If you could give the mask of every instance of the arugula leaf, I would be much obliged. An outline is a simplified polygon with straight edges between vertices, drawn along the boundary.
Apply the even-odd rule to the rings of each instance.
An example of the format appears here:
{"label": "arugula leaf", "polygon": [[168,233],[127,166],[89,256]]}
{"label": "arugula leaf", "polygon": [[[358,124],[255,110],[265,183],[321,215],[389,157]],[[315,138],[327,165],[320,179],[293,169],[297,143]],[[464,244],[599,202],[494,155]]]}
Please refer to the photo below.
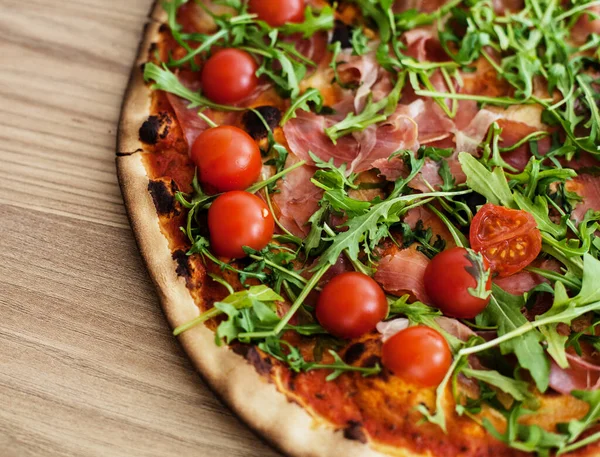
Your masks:
{"label": "arugula leaf", "polygon": [[[227,314],[231,317],[237,314],[242,309],[252,307],[258,303],[268,306],[272,306],[275,302],[285,300],[281,296],[276,293],[266,285],[260,285],[258,286],[253,286],[246,290],[235,292],[219,302],[216,302],[213,308],[206,311],[187,323],[176,328],[173,333],[176,336],[202,323],[223,313]],[[232,332],[225,324],[222,333],[231,336]],[[233,340],[228,337],[227,341],[228,343]]]}
{"label": "arugula leaf", "polygon": [[377,102],[373,102],[370,96],[362,112],[357,114],[351,112],[341,121],[325,129],[327,135],[335,145],[338,139],[350,133],[363,130],[371,125],[385,121],[395,110],[398,104],[405,80],[405,74],[403,71],[399,76],[397,81],[393,89],[387,97]]}
{"label": "arugula leaf", "polygon": [[373,205],[365,214],[351,219],[344,225],[349,229],[336,235],[331,246],[324,251],[320,258],[315,270],[326,265],[334,265],[341,253],[346,249],[351,260],[357,260],[361,244],[370,251],[368,241],[376,241],[381,239],[380,224],[388,225],[399,222],[401,216],[409,209],[408,204],[414,201],[425,200],[421,203],[427,202],[427,198],[460,195],[466,192],[434,192],[402,196]]}
{"label": "arugula leaf", "polygon": [[162,68],[151,62],[147,62],[144,67],[144,80],[156,82],[150,87],[154,90],[160,90],[171,93],[191,102],[188,108],[208,107],[226,111],[242,111],[245,109],[235,107],[217,104],[204,97],[199,93],[191,90],[184,86],[179,80],[177,76],[168,69],[165,64]]}
{"label": "arugula leaf", "polygon": [[299,109],[309,112],[311,111],[311,107],[308,103],[313,103],[317,112],[320,112],[323,106],[323,99],[318,89],[310,88],[301,95],[292,101],[291,105],[282,117],[280,124],[282,126],[286,124],[291,119],[296,118],[296,111]]}
{"label": "arugula leaf", "polygon": [[497,205],[501,204],[508,207],[512,207],[513,203],[513,196],[503,172],[501,168],[497,167],[491,172],[474,157],[470,153],[461,152],[459,155],[459,161],[464,172],[467,177],[467,185],[476,192],[486,197],[489,202]]}
{"label": "arugula leaf", "polygon": [[540,456],[549,456],[550,450],[563,447],[565,443],[565,435],[549,432],[536,425],[526,425],[519,423],[519,417],[529,412],[520,405],[517,405],[507,414],[506,429],[504,433],[500,433],[494,426],[488,418],[484,418],[482,424],[488,432],[501,441],[516,449],[526,452],[533,452],[537,451]]}
{"label": "arugula leaf", "polygon": [[466,367],[460,371],[467,377],[476,379],[490,385],[498,388],[504,392],[510,395],[517,401],[521,402],[528,398],[532,395],[528,388],[529,384],[525,381],[518,381],[503,375],[494,370],[478,370]]}
{"label": "arugula leaf", "polygon": [[297,33],[302,33],[303,38],[308,38],[320,31],[327,31],[333,29],[334,25],[334,9],[330,6],[326,6],[314,14],[313,9],[310,5],[305,8],[305,17],[303,23],[286,23],[281,29],[282,32],[289,35]]}
{"label": "arugula leaf", "polygon": [[353,50],[353,54],[359,56],[363,55],[370,51],[368,43],[368,39],[364,32],[361,28],[356,27],[352,31],[351,39],[351,43]]}
{"label": "arugula leaf", "polygon": [[[517,340],[513,339],[499,343],[502,354],[514,353],[517,357],[521,366],[529,371],[539,390],[544,393],[548,386],[550,370],[550,365],[541,344],[542,336],[538,331],[533,330],[524,334]],[[523,297],[511,295],[493,283],[492,289],[493,291],[490,302],[485,310],[478,316],[476,321],[478,325],[498,326],[498,336],[501,337],[529,323],[520,310],[525,305]]]}
{"label": "arugula leaf", "polygon": [[292,370],[297,372],[321,369],[334,370],[326,377],[326,381],[332,381],[336,379],[345,372],[358,372],[365,376],[370,376],[378,373],[382,370],[378,364],[373,367],[360,367],[347,364],[341,358],[334,350],[327,351],[333,359],[333,363],[328,364],[313,362],[306,362],[299,349],[295,347],[286,341],[276,338],[271,337],[258,344],[259,348],[268,354],[279,360],[288,364]]}
{"label": "arugula leaf", "polygon": [[548,215],[548,207],[547,200],[540,196],[535,196],[535,203],[520,194],[515,192],[513,196],[515,203],[519,208],[528,212],[535,218],[538,228],[543,231],[548,233],[555,238],[561,239],[565,237],[567,232],[566,225],[555,225],[550,219]]}

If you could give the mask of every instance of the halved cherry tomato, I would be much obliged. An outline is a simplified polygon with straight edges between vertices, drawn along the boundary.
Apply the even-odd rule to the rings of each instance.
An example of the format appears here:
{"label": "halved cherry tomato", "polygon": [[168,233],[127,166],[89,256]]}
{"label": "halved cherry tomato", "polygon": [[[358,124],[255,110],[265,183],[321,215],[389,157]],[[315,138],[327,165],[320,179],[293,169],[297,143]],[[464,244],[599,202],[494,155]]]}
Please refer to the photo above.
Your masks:
{"label": "halved cherry tomato", "polygon": [[258,84],[258,80],[256,73],[258,66],[256,62],[249,53],[238,49],[228,48],[217,51],[205,63],[201,75],[202,90],[207,97],[213,101],[220,104],[230,104],[239,102],[248,96],[254,91]]}
{"label": "halved cherry tomato", "polygon": [[374,329],[378,322],[384,319],[388,312],[388,303],[384,292],[377,282],[365,274],[357,272],[346,272],[335,277],[326,284],[319,296],[316,309],[316,315],[319,322],[328,332],[341,338],[356,338]]}
{"label": "halved cherry tomato", "polygon": [[[481,257],[472,250],[470,254],[466,248],[456,247],[444,251],[434,257],[427,266],[424,277],[425,289],[433,304],[441,310],[445,315],[460,318],[473,318],[477,315],[486,307],[490,300],[489,296],[485,298],[478,297],[469,292],[469,288],[476,289],[478,282],[475,276],[489,272],[489,263],[483,258],[481,263],[478,267],[476,260],[470,257],[475,255]],[[489,273],[482,295],[491,290],[492,277]]]}
{"label": "halved cherry tomato", "polygon": [[273,235],[274,227],[274,220],[265,202],[255,195],[242,191],[232,191],[219,196],[211,205],[208,212],[208,224],[212,249],[215,255],[232,258],[242,258],[247,256],[242,247],[247,246],[259,251],[267,246]]}
{"label": "halved cherry tomato", "polygon": [[488,261],[492,270],[502,277],[509,276],[521,270],[530,264],[539,254],[541,250],[542,238],[536,222],[532,215],[525,211],[510,209],[488,203],[482,207],[472,220],[470,231],[470,243],[473,250],[480,252]]}
{"label": "halved cherry tomato", "polygon": [[266,22],[273,27],[278,27],[290,22],[298,23],[303,21],[305,7],[304,0],[249,0],[249,11],[258,15],[258,18]]}
{"label": "halved cherry tomato", "polygon": [[433,387],[440,384],[452,364],[452,354],[448,344],[443,336],[434,329],[421,325],[417,325],[398,332],[383,344],[382,353],[382,364],[393,373],[411,383],[424,387]]}
{"label": "halved cherry tomato", "polygon": [[237,127],[229,126],[220,126],[203,131],[198,137],[191,148],[191,157],[198,168],[200,181],[210,187],[210,191],[221,192],[236,190],[244,190],[257,181],[261,173],[262,163],[260,149],[254,140],[245,132]]}

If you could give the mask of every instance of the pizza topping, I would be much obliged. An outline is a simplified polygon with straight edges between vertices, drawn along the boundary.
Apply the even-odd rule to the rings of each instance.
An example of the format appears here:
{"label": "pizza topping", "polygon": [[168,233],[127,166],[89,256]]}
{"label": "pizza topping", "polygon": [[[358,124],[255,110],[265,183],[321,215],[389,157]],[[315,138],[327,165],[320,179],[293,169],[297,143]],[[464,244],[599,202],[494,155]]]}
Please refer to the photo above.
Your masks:
{"label": "pizza topping", "polygon": [[502,277],[511,275],[523,269],[536,259],[541,250],[541,233],[534,218],[527,211],[514,210],[490,204],[485,204],[473,219],[470,231],[470,241],[473,249],[482,253],[492,269]]}
{"label": "pizza topping", "polygon": [[460,247],[457,247],[444,251],[434,257],[425,270],[424,277],[425,288],[432,304],[439,308],[445,315],[461,318],[474,318],[486,307],[490,299],[491,291],[491,276],[487,262],[481,255],[473,251]]}
{"label": "pizza topping", "polygon": [[400,331],[384,343],[382,350],[382,361],[385,367],[396,375],[411,383],[426,387],[432,387],[440,384],[448,371],[452,362],[452,353],[444,337],[438,331],[426,326],[418,325]]}
{"label": "pizza topping", "polygon": [[305,8],[304,0],[280,0],[276,2],[269,0],[250,0],[248,3],[249,11],[258,15],[258,18],[266,22],[273,27],[280,27],[287,23],[297,23],[302,22]]}
{"label": "pizza topping", "polygon": [[245,112],[242,118],[242,123],[247,133],[256,140],[259,140],[267,137],[270,131],[274,130],[279,124],[282,118],[281,110],[273,106],[260,106]]}
{"label": "pizza topping", "polygon": [[232,258],[241,258],[246,256],[245,246],[260,252],[272,239],[274,228],[274,220],[266,204],[258,197],[247,192],[239,191],[232,191],[219,196],[212,204],[208,212],[208,226],[210,234],[211,247],[214,253],[220,256]]}
{"label": "pizza topping", "polygon": [[425,255],[415,249],[402,249],[382,257],[377,266],[377,270],[374,276],[375,280],[388,292],[395,295],[402,295],[405,293],[410,293],[419,300],[428,304],[429,300],[425,287],[424,277],[429,261]]}
{"label": "pizza topping", "polygon": [[236,49],[222,49],[213,54],[205,63],[202,72],[201,78],[203,91],[209,99],[221,104],[233,104],[239,102],[250,95],[254,91],[258,84],[258,79],[256,76],[258,65],[251,55],[243,51]]}
{"label": "pizza topping", "polygon": [[347,272],[339,275],[330,280],[320,293],[316,309],[316,316],[320,324],[330,333],[341,338],[357,338],[373,330],[378,322],[384,319],[388,312],[388,304],[384,292],[378,284],[367,275],[357,272]]}
{"label": "pizza topping", "polygon": [[262,166],[262,160],[260,151],[257,145],[249,135],[239,128],[228,126],[221,126],[206,130],[198,136],[191,149],[191,157],[198,169],[200,180],[208,188],[217,192],[225,192],[235,190],[244,190],[252,185],[260,177]]}
{"label": "pizza topping", "polygon": [[334,163],[338,166],[344,163],[349,164],[348,172],[359,172],[372,168],[372,163],[380,158],[386,158],[398,149],[412,149],[416,144],[417,128],[415,123],[407,116],[399,112],[390,117],[387,122],[376,128],[371,126],[355,136],[345,136],[337,140],[337,144],[333,144],[326,134],[324,129],[337,124],[334,119],[307,112],[299,112],[297,118],[285,123],[284,130],[291,151],[303,160],[312,161],[309,152],[313,153],[322,160],[327,161],[334,158]]}

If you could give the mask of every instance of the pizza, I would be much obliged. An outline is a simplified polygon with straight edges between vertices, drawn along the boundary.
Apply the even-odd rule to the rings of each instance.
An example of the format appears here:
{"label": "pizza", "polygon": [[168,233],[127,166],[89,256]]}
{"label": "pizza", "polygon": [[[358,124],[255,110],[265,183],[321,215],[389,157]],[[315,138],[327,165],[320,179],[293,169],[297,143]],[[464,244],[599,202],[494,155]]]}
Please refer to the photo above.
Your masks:
{"label": "pizza", "polygon": [[247,424],[289,456],[519,457],[529,455],[600,456],[600,176],[600,5],[582,0],[357,0],[333,2],[318,0],[167,0],[156,6],[146,27],[123,106],[118,138],[117,172],[133,230],[173,332],[207,383]]}

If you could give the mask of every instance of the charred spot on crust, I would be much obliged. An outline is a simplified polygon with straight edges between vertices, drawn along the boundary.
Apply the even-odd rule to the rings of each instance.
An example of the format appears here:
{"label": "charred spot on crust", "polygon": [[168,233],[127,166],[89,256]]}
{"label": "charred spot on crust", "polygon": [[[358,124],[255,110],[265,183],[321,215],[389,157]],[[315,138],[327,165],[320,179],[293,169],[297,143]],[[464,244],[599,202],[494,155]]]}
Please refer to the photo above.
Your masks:
{"label": "charred spot on crust", "polygon": [[176,203],[177,203],[174,194],[179,190],[174,180],[169,181],[163,180],[151,180],[148,185],[148,189],[153,199],[157,211],[159,215],[164,215],[179,214]]}
{"label": "charred spot on crust", "polygon": [[164,139],[169,133],[172,120],[168,113],[163,112],[158,115],[152,115],[141,125],[139,132],[139,137],[142,142],[153,145],[157,143],[159,139]]}
{"label": "charred spot on crust", "polygon": [[250,346],[246,352],[245,357],[248,362],[253,365],[257,372],[262,375],[266,375],[270,374],[272,367],[272,362],[268,357],[262,358],[258,350],[254,346]]}
{"label": "charred spot on crust", "polygon": [[141,141],[148,144],[155,144],[158,140],[159,135],[160,121],[158,116],[151,116],[141,125],[139,132],[139,136]]}
{"label": "charred spot on crust", "polygon": [[184,250],[178,250],[172,253],[172,257],[174,261],[176,261],[177,265],[176,272],[178,276],[183,277],[187,280],[191,277],[188,262],[188,256]]}
{"label": "charred spot on crust", "polygon": [[347,439],[361,442],[362,443],[366,443],[367,439],[361,423],[357,421],[350,420],[344,430],[344,437]]}
{"label": "charred spot on crust", "polygon": [[169,26],[165,23],[164,23],[160,25],[159,30],[160,33],[166,33],[170,31],[170,30]]}
{"label": "charred spot on crust", "polygon": [[[253,111],[249,110],[243,114],[242,122],[244,129],[253,139],[258,140],[264,138],[268,135],[268,131],[260,117]],[[263,106],[255,108],[255,109],[264,119],[271,130],[275,129],[281,120],[282,115],[278,108],[271,106]]]}
{"label": "charred spot on crust", "polygon": [[340,42],[342,48],[348,48],[352,47],[352,43],[351,39],[352,33],[352,27],[339,20],[336,20],[334,30],[331,39],[331,43]]}
{"label": "charred spot on crust", "polygon": [[361,365],[366,368],[372,368],[378,365],[382,366],[381,365],[381,360],[379,356],[375,355],[372,355],[365,359]]}
{"label": "charred spot on crust", "polygon": [[350,346],[346,351],[344,355],[344,360],[347,364],[351,364],[359,360],[364,353],[366,349],[366,345],[362,342],[358,342]]}

